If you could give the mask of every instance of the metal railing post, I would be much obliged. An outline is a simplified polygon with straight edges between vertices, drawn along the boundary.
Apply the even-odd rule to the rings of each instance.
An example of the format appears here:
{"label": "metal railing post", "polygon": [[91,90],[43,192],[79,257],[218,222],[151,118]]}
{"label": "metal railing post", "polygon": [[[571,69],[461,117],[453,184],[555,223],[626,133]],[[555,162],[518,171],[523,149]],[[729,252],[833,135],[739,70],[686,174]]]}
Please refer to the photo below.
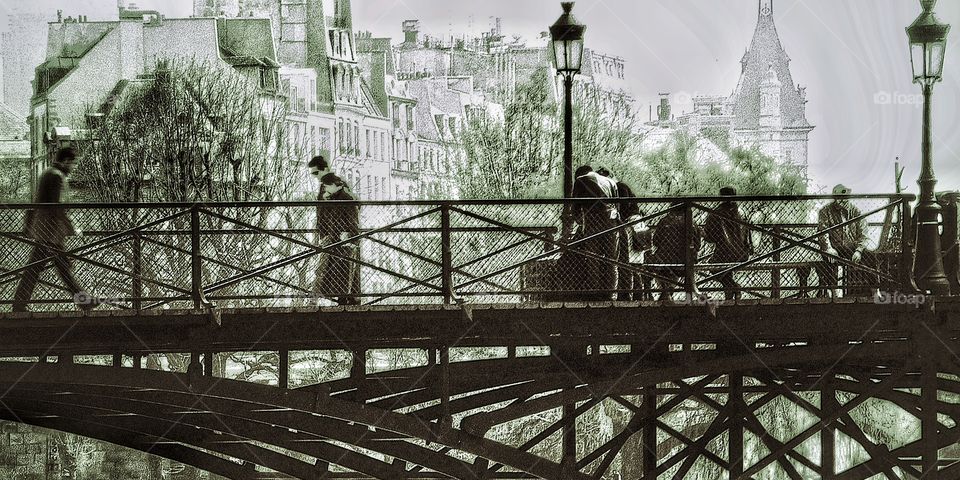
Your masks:
{"label": "metal railing post", "polygon": [[193,205],[190,210],[191,226],[191,286],[192,298],[195,309],[201,309],[208,303],[204,297],[202,283],[202,269],[201,248],[200,225],[200,211],[198,205]]}
{"label": "metal railing post", "polygon": [[450,206],[446,203],[441,204],[441,239],[442,275],[441,286],[445,305],[452,303],[454,295],[453,289],[452,266],[451,235]]}
{"label": "metal railing post", "polygon": [[907,200],[903,199],[900,204],[902,209],[901,218],[901,254],[899,262],[899,274],[901,286],[904,292],[914,293],[919,291],[914,275],[915,253],[915,233],[913,227],[912,208],[910,204]]}
{"label": "metal railing post", "polygon": [[938,200],[941,205],[942,224],[941,243],[944,270],[950,285],[951,295],[960,295],[960,279],[958,275],[960,271],[960,252],[958,252],[958,216],[957,192],[946,192],[938,195]]}
{"label": "metal railing post", "polygon": [[[142,240],[140,231],[133,232],[132,247],[132,283],[131,288],[132,306],[135,311],[139,311],[142,307],[143,289],[142,275],[143,271],[142,266]],[[139,216],[135,213],[134,218],[137,223]]]}
{"label": "metal railing post", "polygon": [[[782,271],[779,265],[781,261],[782,257],[780,252],[778,252],[772,257],[772,261],[778,264],[771,272],[771,298],[780,298],[781,296]],[[772,247],[774,251],[778,251],[781,247],[781,240],[779,236],[782,232],[780,226],[774,226],[773,228],[774,236],[772,240]]]}
{"label": "metal railing post", "polygon": [[685,263],[685,273],[684,284],[685,292],[689,295],[691,300],[699,294],[696,284],[696,273],[695,269],[698,257],[697,238],[696,226],[694,223],[693,206],[693,202],[686,202],[684,208],[684,220],[686,236]]}

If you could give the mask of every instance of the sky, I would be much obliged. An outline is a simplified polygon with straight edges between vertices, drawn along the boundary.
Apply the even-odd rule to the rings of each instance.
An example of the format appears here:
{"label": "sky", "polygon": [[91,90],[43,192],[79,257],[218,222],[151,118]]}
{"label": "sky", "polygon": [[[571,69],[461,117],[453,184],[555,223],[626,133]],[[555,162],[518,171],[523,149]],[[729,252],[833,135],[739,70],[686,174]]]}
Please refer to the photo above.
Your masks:
{"label": "sky", "polygon": [[[810,172],[815,189],[843,183],[858,193],[893,192],[893,165],[897,156],[905,168],[904,187],[915,194],[920,170],[920,145],[922,106],[919,86],[913,85],[905,29],[921,12],[918,0],[774,0],[774,12],[781,40],[790,58],[794,81],[807,87],[807,118],[816,128],[810,136]],[[660,92],[672,92],[675,113],[691,109],[687,99],[697,95],[729,95],[736,85],[740,70],[740,59],[749,43],[757,20],[758,0],[578,0],[573,12],[587,27],[586,46],[626,59],[628,82],[644,113]],[[504,34],[533,38],[555,21],[561,11],[558,0],[353,0],[355,29],[371,31],[375,35],[402,39],[401,22],[407,19],[421,19],[421,31],[434,36],[488,29],[493,17],[502,17]],[[955,110],[960,103],[960,27],[950,36],[943,82],[935,87],[933,106],[934,168],[939,179],[938,190],[960,190],[960,117]],[[116,17],[115,0],[0,0],[0,11],[24,8],[49,10],[64,9],[64,15],[88,15],[90,20]],[[139,7],[159,10],[169,16],[190,15],[191,0],[138,0]],[[960,26],[960,0],[940,0],[936,11],[943,21]]]}

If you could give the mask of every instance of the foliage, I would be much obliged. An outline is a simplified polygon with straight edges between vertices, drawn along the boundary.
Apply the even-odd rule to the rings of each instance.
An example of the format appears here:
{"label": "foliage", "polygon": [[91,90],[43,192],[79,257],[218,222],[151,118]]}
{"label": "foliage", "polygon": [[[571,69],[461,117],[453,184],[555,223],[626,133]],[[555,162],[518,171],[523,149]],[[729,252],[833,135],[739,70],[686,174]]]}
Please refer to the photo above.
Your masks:
{"label": "foliage", "polygon": [[[460,139],[466,152],[465,168],[456,180],[460,186],[462,197],[466,199],[489,198],[496,199],[558,197],[561,191],[559,178],[562,174],[563,130],[563,111],[550,92],[556,86],[545,70],[540,70],[528,80],[518,85],[512,97],[505,106],[503,119],[497,118],[488,112],[480,111],[470,116]],[[635,117],[617,96],[611,97],[592,85],[578,84],[574,91],[574,163],[601,163],[629,157],[636,151],[636,138],[631,132],[636,122]]]}
{"label": "foliage", "polygon": [[[574,166],[585,164],[607,167],[622,181],[633,187],[638,196],[716,195],[721,186],[734,186],[741,195],[796,195],[805,193],[805,180],[799,171],[785,169],[755,148],[729,148],[729,134],[721,128],[705,129],[700,138],[678,130],[664,146],[648,151],[642,151],[637,117],[619,98],[588,84],[576,84],[574,103]],[[506,106],[504,118],[500,119],[482,111],[470,116],[461,138],[466,154],[466,167],[458,180],[463,198],[557,198],[561,192],[563,137],[563,111],[552,98],[550,89],[555,86],[544,71],[540,71],[518,87]],[[698,144],[703,139],[711,141],[728,155],[727,164],[711,163],[703,165],[697,163]]]}
{"label": "foliage", "polygon": [[281,199],[292,187],[297,175],[290,175],[290,158],[303,158],[303,143],[289,138],[286,126],[286,108],[283,102],[264,93],[255,82],[231,69],[198,62],[172,63],[160,61],[152,79],[131,82],[114,97],[112,107],[102,115],[87,115],[87,125],[91,140],[83,143],[76,181],[89,195],[100,201],[132,202],[150,200],[178,202],[191,201],[237,201]]}

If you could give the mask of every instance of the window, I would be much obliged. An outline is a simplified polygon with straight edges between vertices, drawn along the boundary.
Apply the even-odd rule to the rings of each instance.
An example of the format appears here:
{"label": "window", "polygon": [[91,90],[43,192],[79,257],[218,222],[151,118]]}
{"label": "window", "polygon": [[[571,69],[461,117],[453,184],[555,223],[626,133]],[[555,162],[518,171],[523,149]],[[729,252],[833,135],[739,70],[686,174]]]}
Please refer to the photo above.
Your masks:
{"label": "window", "polygon": [[371,133],[369,129],[366,129],[365,132],[366,141],[365,148],[365,152],[367,157],[371,157],[371,137],[370,133]]}
{"label": "window", "polygon": [[353,146],[355,155],[359,156],[360,150],[359,123],[355,121],[354,124],[354,144]]}
{"label": "window", "polygon": [[408,105],[406,111],[407,129],[413,132],[414,128],[414,113],[413,106]]}
{"label": "window", "polygon": [[394,103],[392,107],[393,124],[393,128],[397,130],[400,126],[400,108],[398,104]]}
{"label": "window", "polygon": [[318,152],[317,147],[317,131],[315,126],[311,126],[310,143],[311,155],[315,155]]}
{"label": "window", "polygon": [[[318,143],[319,150],[329,150],[329,137],[330,133],[328,129],[320,128],[319,131],[319,138]],[[327,151],[327,155],[331,152]]]}
{"label": "window", "polygon": [[385,132],[381,132],[381,140],[380,144],[381,150],[380,156],[381,160],[385,160],[387,159],[386,154],[386,134]]}

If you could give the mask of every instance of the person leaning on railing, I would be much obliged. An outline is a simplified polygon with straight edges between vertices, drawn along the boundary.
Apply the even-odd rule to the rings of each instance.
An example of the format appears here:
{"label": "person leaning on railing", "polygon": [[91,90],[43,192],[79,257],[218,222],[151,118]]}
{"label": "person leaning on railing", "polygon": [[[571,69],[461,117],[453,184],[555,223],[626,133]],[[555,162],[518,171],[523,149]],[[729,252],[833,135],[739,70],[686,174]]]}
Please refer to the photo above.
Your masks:
{"label": "person leaning on railing", "polygon": [[[64,244],[66,237],[80,234],[69,217],[65,207],[28,210],[23,230],[27,236],[37,242],[32,250],[28,261],[15,293],[12,309],[15,312],[25,312],[39,279],[41,273],[50,259],[64,284],[73,296],[73,300],[81,310],[88,311],[99,305],[99,301],[84,291],[79,285],[73,274],[70,258],[66,255]],[[34,203],[45,204],[59,204],[69,176],[75,164],[77,153],[72,147],[65,147],[57,151],[53,164],[41,174],[34,198]]]}
{"label": "person leaning on railing", "polygon": [[[634,291],[635,275],[630,269],[621,266],[618,267],[617,290],[616,300],[621,301],[629,301],[634,300]],[[631,263],[630,254],[633,248],[633,242],[634,230],[630,227],[625,227],[619,231],[618,260],[623,266]],[[597,170],[597,174],[615,181],[618,199],[632,199],[637,197],[629,186],[612,175],[607,168],[602,167]],[[634,201],[625,201],[617,204],[621,226],[636,217],[640,212],[638,203]]]}
{"label": "person leaning on railing", "polygon": [[[654,229],[652,237],[652,245],[653,251],[647,258],[647,264],[658,265],[653,271],[661,277],[656,282],[659,286],[656,290],[660,292],[659,300],[670,300],[673,292],[683,290],[684,286],[682,280],[686,272],[686,257],[688,245],[687,228],[684,210],[681,203],[674,203],[658,220]],[[692,235],[694,242],[693,248],[699,252],[701,236],[698,228],[694,228]]]}
{"label": "person leaning on railing", "polygon": [[[817,238],[822,251],[823,261],[818,263],[816,269],[820,287],[818,296],[836,296],[835,288],[839,287],[838,262],[833,256],[848,260],[852,263],[871,267],[873,256],[866,248],[866,219],[853,220],[863,214],[848,199],[837,197],[818,212],[818,231],[833,229]],[[855,295],[870,295],[870,285],[877,282],[870,273],[844,264],[845,270],[845,292]],[[837,184],[832,191],[833,196],[850,195],[851,189],[841,184]]]}
{"label": "person leaning on railing", "polygon": [[[619,242],[619,230],[614,230],[621,222],[616,204],[602,200],[594,203],[578,203],[573,206],[573,214],[582,226],[582,238],[608,232],[583,243],[583,249],[603,259],[591,258],[586,260],[586,278],[580,288],[589,292],[581,297],[586,300],[611,300],[618,283],[618,272],[617,265]],[[587,198],[612,199],[618,196],[616,182],[593,171],[592,167],[584,165],[578,168],[572,194],[573,198]]]}
{"label": "person leaning on railing", "polygon": [[[752,239],[748,228],[744,225],[745,221],[736,202],[731,199],[719,204],[716,209],[716,213],[711,213],[707,216],[704,227],[705,241],[714,244],[714,252],[710,259],[710,263],[724,264],[729,263],[739,263],[747,260],[753,249]],[[741,287],[734,278],[734,272],[730,271],[719,276],[718,281],[722,286],[726,299],[739,299],[741,295]],[[737,192],[733,187],[722,187],[719,195],[726,197],[736,196]],[[729,267],[723,267],[719,270],[725,270]]]}

